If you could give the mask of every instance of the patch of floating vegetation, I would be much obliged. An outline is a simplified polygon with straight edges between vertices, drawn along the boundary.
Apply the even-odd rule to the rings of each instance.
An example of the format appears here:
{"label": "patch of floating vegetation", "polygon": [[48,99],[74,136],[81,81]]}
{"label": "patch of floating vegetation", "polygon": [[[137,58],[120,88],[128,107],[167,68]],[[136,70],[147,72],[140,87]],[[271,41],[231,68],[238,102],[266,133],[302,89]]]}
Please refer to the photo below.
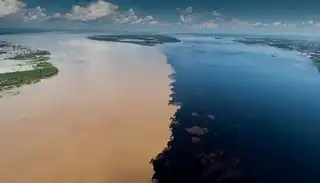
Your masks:
{"label": "patch of floating vegetation", "polygon": [[[309,59],[311,59],[318,70],[320,73],[320,42],[315,41],[299,40],[295,40],[280,38],[247,38],[243,39],[239,39],[234,41],[248,45],[263,45],[278,48],[285,50],[296,51],[300,52],[302,55],[306,55]],[[276,57],[276,54],[271,56]]]}
{"label": "patch of floating vegetation", "polygon": [[160,44],[169,43],[173,43],[182,42],[178,39],[170,36],[163,35],[151,34],[114,34],[112,35],[97,35],[89,36],[88,38],[92,40],[101,41],[118,42],[125,43],[129,43],[147,46],[152,46]]}
{"label": "patch of floating vegetation", "polygon": [[9,42],[0,41],[0,93],[4,94],[9,93],[17,94],[17,91],[12,92],[6,91],[28,84],[37,83],[42,79],[50,77],[55,75],[58,73],[58,69],[53,64],[49,62],[50,58],[50,52],[43,50],[34,50],[28,47],[21,45],[16,45]]}

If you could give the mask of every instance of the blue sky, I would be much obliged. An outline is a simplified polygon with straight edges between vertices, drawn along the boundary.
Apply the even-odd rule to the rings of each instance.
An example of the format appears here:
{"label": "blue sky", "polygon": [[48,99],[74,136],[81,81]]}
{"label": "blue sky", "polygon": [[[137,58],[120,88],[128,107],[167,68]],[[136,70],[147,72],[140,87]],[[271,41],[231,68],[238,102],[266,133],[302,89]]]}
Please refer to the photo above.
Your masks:
{"label": "blue sky", "polygon": [[[255,19],[256,18],[284,18],[288,19],[295,18],[312,16],[320,13],[319,6],[320,8],[320,0],[179,0],[114,0],[109,0],[108,2],[118,5],[122,10],[133,8],[146,13],[151,14],[153,13],[158,14],[175,13],[176,8],[185,8],[191,6],[196,10],[202,11],[206,11],[215,9],[228,14],[231,16],[237,16]],[[30,7],[40,6],[52,11],[69,11],[73,5],[80,4],[84,5],[96,1],[88,0],[25,0],[24,2]]]}
{"label": "blue sky", "polygon": [[239,30],[266,30],[291,31],[294,29],[299,32],[311,31],[316,32],[320,32],[320,0],[216,0],[112,0],[105,1],[79,0],[0,0],[0,26],[9,25],[55,25],[76,25],[80,24],[84,26],[97,25],[101,26],[109,24],[127,24],[152,25],[157,26],[162,25],[183,26],[187,25],[190,27],[226,30],[236,29]]}

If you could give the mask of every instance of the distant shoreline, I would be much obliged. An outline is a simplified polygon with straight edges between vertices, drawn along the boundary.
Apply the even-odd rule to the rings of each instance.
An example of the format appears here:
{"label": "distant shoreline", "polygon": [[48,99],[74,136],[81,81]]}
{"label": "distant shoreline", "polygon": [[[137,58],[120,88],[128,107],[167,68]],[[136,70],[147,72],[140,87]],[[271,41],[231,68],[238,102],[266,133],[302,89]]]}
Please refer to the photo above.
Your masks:
{"label": "distant shoreline", "polygon": [[129,43],[136,44],[146,46],[154,46],[159,44],[170,43],[177,43],[182,41],[174,37],[164,35],[148,34],[118,34],[116,35],[96,35],[90,36],[87,38],[92,40],[99,41],[105,41],[114,42]]}
{"label": "distant shoreline", "polygon": [[[311,60],[312,60],[318,71],[320,72],[320,57],[319,44],[309,41],[294,40],[280,39],[260,38],[248,38],[244,39],[234,40],[239,43],[241,43],[247,45],[260,45],[272,47],[280,49],[292,51],[296,51],[304,55]],[[272,56],[276,57],[276,54]]]}

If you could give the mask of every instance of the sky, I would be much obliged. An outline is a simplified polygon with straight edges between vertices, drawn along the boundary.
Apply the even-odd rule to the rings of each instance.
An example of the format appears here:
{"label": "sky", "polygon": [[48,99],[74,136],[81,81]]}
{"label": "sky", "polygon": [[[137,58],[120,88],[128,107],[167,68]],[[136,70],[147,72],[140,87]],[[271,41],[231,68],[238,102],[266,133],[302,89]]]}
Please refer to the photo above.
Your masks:
{"label": "sky", "polygon": [[73,27],[77,25],[85,26],[89,27],[94,25],[100,27],[107,27],[114,24],[121,24],[140,25],[157,27],[170,25],[171,26],[194,28],[225,31],[237,31],[241,30],[246,31],[256,31],[260,30],[271,31],[276,30],[282,32],[302,32],[306,33],[311,32],[315,33],[320,32],[320,0],[314,0],[218,0],[136,0],[75,0],[0,0],[0,26],[14,25],[33,26],[61,25]]}
{"label": "sky", "polygon": [[[320,1],[316,0],[174,0],[133,0],[109,0],[108,2],[119,5],[120,9],[128,9],[132,8],[149,13],[163,14],[164,13],[174,13],[177,8],[185,8],[191,6],[195,9],[205,11],[209,11],[214,9],[219,10],[232,15],[244,16],[248,18],[253,18],[257,16],[260,18],[275,18],[280,17],[284,18],[312,16],[315,14],[319,13]],[[26,0],[26,2],[30,7],[41,6],[56,11],[68,11],[73,5],[80,4],[87,4],[95,1],[89,0]],[[296,16],[298,12],[299,16]]]}

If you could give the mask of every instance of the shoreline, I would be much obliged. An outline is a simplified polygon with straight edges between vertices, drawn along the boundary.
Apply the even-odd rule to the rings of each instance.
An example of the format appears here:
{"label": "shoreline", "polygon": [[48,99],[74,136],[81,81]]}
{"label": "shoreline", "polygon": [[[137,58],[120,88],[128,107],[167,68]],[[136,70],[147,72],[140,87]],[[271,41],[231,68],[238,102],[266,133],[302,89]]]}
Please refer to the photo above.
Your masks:
{"label": "shoreline", "polygon": [[34,84],[39,82],[43,79],[46,79],[54,76],[58,74],[59,70],[50,62],[51,58],[50,55],[52,54],[48,51],[44,50],[35,50],[30,47],[12,43],[5,41],[0,41],[0,65],[0,70],[3,69],[0,73],[0,97],[3,97],[3,93],[17,92],[19,91],[15,91],[22,86],[30,84]]}

